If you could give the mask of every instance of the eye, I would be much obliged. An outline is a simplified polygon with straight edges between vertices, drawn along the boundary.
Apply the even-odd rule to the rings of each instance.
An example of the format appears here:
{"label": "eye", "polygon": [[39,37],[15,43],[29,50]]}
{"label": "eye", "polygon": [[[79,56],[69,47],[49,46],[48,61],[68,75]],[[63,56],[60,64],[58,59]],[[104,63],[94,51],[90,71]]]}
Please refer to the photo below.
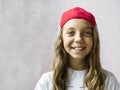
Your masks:
{"label": "eye", "polygon": [[83,35],[86,36],[92,36],[92,32],[93,31],[87,30],[83,32]]}
{"label": "eye", "polygon": [[88,37],[91,36],[92,36],[92,27],[85,27],[83,30],[83,35]]}
{"label": "eye", "polygon": [[73,31],[68,31],[67,34],[69,36],[73,36],[75,32]]}

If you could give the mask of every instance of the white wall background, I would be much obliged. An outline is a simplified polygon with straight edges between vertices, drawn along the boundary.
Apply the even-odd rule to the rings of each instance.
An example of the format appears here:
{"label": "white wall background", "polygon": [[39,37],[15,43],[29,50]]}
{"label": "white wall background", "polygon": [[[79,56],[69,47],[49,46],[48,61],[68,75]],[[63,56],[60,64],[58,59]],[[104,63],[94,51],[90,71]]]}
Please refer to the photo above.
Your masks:
{"label": "white wall background", "polygon": [[36,83],[44,71],[45,73],[50,66],[51,62],[54,49],[53,50],[54,45],[54,41],[56,36],[58,26],[61,13],[66,10],[75,6],[80,6],[90,11],[95,15],[97,22],[100,35],[101,43],[101,57],[102,66],[106,69],[114,73],[114,74],[119,81],[120,83],[120,69],[119,71],[120,65],[120,17],[120,0],[0,0],[0,90],[33,90],[34,87]]}

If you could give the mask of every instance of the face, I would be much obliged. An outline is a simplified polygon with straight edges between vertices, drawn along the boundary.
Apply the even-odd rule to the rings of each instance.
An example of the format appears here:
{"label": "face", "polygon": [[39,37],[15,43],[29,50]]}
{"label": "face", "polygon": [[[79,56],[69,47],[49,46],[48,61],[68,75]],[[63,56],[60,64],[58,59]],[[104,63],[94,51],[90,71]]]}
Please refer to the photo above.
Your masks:
{"label": "face", "polygon": [[68,54],[69,54],[71,59],[83,60],[90,52],[92,48],[93,44],[92,28],[93,27],[91,23],[89,21],[82,19],[72,19],[68,21],[68,23],[67,21],[63,27],[62,31],[62,35],[63,43],[64,48]]}

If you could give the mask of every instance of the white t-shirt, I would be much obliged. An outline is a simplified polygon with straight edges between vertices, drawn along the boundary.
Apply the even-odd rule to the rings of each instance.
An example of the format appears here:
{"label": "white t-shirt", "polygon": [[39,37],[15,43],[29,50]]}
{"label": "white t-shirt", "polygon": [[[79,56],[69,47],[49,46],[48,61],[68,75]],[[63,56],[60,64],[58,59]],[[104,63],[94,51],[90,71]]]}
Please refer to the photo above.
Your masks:
{"label": "white t-shirt", "polygon": [[[69,77],[68,81],[69,79],[69,84],[66,86],[68,86],[68,90],[88,90],[86,86],[85,86],[83,81],[84,79],[85,74],[87,70],[78,71],[70,69],[68,69],[68,75],[69,75],[68,79]],[[45,73],[44,73],[40,79],[37,83],[34,89],[35,90],[52,90],[52,81],[53,71]],[[112,73],[105,70],[103,70],[106,76],[105,86],[105,90],[120,90],[120,85],[117,80],[116,78]]]}

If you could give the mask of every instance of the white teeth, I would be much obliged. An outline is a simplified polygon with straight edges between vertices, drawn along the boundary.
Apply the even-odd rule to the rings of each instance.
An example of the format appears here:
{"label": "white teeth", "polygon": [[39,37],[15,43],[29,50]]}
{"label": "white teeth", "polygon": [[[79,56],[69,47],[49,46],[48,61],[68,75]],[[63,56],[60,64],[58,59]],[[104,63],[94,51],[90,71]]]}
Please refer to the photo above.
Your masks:
{"label": "white teeth", "polygon": [[76,50],[82,50],[84,48],[73,48]]}

